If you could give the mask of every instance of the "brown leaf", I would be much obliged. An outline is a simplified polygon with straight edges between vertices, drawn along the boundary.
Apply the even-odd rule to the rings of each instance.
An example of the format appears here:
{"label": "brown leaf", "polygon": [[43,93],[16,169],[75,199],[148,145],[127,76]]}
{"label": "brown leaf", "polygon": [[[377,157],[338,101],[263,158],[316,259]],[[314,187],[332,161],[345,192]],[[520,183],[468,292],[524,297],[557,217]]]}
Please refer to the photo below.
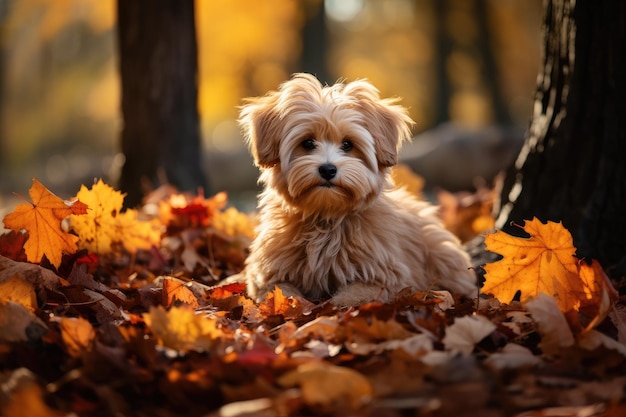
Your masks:
{"label": "brown leaf", "polygon": [[28,341],[31,337],[43,335],[47,331],[47,327],[41,320],[28,310],[22,304],[11,302],[0,303],[0,342],[17,342]]}
{"label": "brown leaf", "polygon": [[28,238],[28,233],[17,232],[12,230],[8,233],[0,235],[0,255],[5,256],[13,260],[23,262],[27,261],[24,249],[24,245]]}

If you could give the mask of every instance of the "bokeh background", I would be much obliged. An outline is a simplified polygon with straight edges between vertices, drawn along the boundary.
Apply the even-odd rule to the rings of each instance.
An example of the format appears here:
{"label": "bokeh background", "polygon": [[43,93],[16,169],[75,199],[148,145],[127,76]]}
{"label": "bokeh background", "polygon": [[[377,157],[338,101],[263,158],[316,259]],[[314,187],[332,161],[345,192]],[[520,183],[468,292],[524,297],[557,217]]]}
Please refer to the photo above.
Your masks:
{"label": "bokeh background", "polygon": [[[540,52],[541,0],[230,0],[226,1],[196,0],[196,16],[199,62],[199,97],[204,165],[212,192],[224,190],[243,201],[256,192],[256,171],[244,146],[235,120],[242,97],[265,94],[297,71],[311,71],[328,84],[340,79],[368,78],[380,89],[383,96],[400,96],[416,122],[417,148],[407,148],[405,158],[424,168],[430,161],[440,168],[451,148],[464,158],[445,171],[467,165],[471,171],[458,174],[469,179],[481,168],[489,164],[488,177],[514,154],[530,115]],[[116,34],[116,2],[112,0],[0,0],[0,196],[0,208],[13,190],[25,194],[34,176],[62,197],[73,196],[81,183],[90,184],[97,177],[115,185],[124,159],[119,150],[120,119],[120,96]],[[433,153],[433,148],[443,148],[443,162]],[[466,187],[441,180],[445,188]],[[505,146],[495,149],[490,141]]]}

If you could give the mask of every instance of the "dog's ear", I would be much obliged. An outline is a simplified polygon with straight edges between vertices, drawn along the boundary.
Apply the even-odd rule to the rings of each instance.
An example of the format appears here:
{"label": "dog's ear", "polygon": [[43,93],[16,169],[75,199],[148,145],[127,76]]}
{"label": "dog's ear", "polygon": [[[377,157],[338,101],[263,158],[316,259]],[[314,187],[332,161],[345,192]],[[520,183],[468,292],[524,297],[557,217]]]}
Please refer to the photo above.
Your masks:
{"label": "dog's ear", "polygon": [[397,103],[399,99],[380,99],[378,90],[366,80],[357,80],[346,85],[343,91],[346,95],[356,98],[356,105],[364,116],[367,129],[373,135],[376,154],[379,164],[385,167],[389,167],[397,164],[399,147],[403,141],[410,139],[411,135],[411,127],[414,123],[408,114],[407,109]]}
{"label": "dog's ear", "polygon": [[244,104],[241,108],[240,115],[238,121],[243,131],[244,136],[256,163],[258,167],[268,168],[277,164],[279,160],[280,119],[276,106],[279,97],[279,93],[271,93],[263,97],[246,99]]}

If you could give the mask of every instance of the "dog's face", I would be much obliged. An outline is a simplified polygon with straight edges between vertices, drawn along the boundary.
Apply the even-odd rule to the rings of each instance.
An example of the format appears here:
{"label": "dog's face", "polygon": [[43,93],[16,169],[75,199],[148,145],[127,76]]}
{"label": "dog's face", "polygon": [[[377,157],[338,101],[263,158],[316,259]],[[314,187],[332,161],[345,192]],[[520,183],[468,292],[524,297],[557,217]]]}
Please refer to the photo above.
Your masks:
{"label": "dog's face", "polygon": [[277,91],[262,97],[248,100],[241,110],[240,121],[256,164],[262,169],[261,181],[268,187],[272,187],[293,207],[305,213],[327,216],[341,215],[364,206],[376,198],[382,189],[388,168],[397,163],[397,152],[401,142],[409,137],[412,121],[403,107],[394,104],[394,100],[381,100],[375,87],[363,80],[324,88],[313,75],[297,74]]}

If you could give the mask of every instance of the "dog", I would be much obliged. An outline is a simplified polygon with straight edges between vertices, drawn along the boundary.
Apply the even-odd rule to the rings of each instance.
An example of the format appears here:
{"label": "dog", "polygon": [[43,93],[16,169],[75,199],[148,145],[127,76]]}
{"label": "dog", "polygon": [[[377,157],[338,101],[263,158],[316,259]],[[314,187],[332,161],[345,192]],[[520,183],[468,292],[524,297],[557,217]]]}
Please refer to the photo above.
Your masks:
{"label": "dog", "polygon": [[259,197],[259,226],[242,274],[250,297],[261,300],[278,285],[286,295],[300,295],[315,301],[330,298],[335,305],[353,306],[372,301],[391,302],[402,289],[409,288],[416,291],[442,288],[471,297],[477,290],[475,272],[471,269],[469,258],[454,235],[443,227],[437,216],[437,208],[394,186],[390,178],[390,169],[398,162],[398,150],[402,142],[410,138],[413,121],[397,99],[381,99],[378,90],[366,80],[323,86],[313,75],[299,73],[265,96],[246,99],[240,110],[239,122],[255,163],[260,169],[259,182],[265,187]]}

